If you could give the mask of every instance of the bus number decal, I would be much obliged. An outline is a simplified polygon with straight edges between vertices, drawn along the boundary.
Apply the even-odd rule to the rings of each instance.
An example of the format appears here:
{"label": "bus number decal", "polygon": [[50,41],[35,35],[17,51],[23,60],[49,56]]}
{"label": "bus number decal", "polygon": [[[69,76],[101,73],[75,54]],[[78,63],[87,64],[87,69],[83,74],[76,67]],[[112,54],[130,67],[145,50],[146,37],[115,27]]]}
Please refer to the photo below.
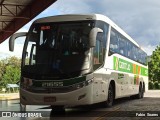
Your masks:
{"label": "bus number decal", "polygon": [[42,87],[62,87],[63,86],[63,82],[42,82]]}

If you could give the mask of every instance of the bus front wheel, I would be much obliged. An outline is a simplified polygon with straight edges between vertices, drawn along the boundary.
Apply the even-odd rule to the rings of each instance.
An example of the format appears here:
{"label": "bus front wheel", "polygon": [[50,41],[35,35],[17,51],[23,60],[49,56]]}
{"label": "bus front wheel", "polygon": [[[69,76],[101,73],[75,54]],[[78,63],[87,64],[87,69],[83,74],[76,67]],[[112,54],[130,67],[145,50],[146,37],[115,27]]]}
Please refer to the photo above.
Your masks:
{"label": "bus front wheel", "polygon": [[108,97],[106,101],[104,103],[105,107],[112,107],[114,98],[114,93],[112,84],[109,85],[108,93]]}
{"label": "bus front wheel", "polygon": [[65,113],[65,107],[63,106],[51,106],[53,114],[54,113]]}
{"label": "bus front wheel", "polygon": [[20,110],[21,112],[25,112],[26,110],[26,105],[24,105],[20,103]]}

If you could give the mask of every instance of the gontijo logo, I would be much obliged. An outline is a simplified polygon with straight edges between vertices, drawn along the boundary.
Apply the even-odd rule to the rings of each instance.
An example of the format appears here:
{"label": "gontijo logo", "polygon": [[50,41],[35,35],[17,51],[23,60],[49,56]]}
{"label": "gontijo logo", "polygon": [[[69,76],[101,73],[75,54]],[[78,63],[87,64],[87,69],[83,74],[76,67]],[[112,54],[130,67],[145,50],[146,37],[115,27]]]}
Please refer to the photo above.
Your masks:
{"label": "gontijo logo", "polygon": [[124,72],[131,73],[138,75],[148,76],[148,69],[146,68],[135,64],[125,60],[114,56],[113,59],[113,69],[116,70]]}

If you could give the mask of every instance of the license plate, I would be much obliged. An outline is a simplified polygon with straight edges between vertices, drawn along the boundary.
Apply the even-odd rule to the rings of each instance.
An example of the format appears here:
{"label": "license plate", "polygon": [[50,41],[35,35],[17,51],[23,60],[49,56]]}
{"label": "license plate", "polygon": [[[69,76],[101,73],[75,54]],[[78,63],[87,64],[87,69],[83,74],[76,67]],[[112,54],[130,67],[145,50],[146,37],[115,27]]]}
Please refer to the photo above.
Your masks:
{"label": "license plate", "polygon": [[44,102],[56,102],[56,97],[44,97]]}

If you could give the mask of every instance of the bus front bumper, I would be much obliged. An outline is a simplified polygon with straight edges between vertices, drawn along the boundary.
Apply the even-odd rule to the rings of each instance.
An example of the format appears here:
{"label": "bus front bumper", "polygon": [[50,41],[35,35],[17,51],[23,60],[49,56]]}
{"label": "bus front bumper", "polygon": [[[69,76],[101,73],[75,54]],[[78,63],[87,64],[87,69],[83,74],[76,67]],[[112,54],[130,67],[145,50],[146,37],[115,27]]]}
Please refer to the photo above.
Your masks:
{"label": "bus front bumper", "polygon": [[56,105],[73,106],[84,105],[88,105],[93,103],[92,98],[92,93],[93,95],[92,90],[93,92],[92,87],[93,89],[92,84],[89,85],[76,90],[70,92],[64,93],[33,93],[25,90],[21,88],[20,91],[20,100],[21,104],[26,105]]}

